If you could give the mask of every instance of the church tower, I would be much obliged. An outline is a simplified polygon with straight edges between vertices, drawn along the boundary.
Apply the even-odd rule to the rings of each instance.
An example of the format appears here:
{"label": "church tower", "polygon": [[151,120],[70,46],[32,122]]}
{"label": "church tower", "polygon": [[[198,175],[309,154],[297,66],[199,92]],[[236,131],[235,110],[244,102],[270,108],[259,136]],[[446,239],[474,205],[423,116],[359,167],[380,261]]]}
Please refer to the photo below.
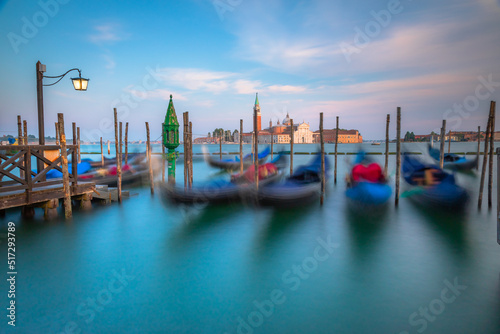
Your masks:
{"label": "church tower", "polygon": [[257,116],[257,131],[261,131],[261,114],[260,107],[258,99],[258,93],[256,93],[256,96],[254,108],[254,112],[256,112]]}

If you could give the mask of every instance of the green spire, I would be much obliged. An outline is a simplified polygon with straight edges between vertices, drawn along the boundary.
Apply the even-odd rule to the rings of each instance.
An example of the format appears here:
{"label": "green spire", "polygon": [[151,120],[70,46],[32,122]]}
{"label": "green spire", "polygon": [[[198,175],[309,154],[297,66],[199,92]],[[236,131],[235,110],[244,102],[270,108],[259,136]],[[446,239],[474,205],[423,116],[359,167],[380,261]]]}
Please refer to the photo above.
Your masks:
{"label": "green spire", "polygon": [[168,107],[167,112],[165,119],[165,124],[171,125],[175,125],[179,126],[178,120],[176,114],[172,99],[172,95],[170,95],[170,99]]}
{"label": "green spire", "polygon": [[170,95],[170,99],[168,107],[163,126],[163,145],[170,150],[171,149],[176,149],[179,145],[179,123],[176,115],[175,110],[172,99],[172,95]]}
{"label": "green spire", "polygon": [[255,104],[256,106],[259,105],[258,94],[257,92],[256,95]]}

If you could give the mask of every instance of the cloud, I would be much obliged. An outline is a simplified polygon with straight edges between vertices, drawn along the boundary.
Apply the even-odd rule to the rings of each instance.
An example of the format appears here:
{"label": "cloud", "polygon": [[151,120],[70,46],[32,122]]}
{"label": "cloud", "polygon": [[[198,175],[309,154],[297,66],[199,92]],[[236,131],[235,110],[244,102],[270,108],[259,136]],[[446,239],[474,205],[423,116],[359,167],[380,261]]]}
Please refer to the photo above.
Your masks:
{"label": "cloud", "polygon": [[247,75],[234,72],[213,71],[204,69],[184,68],[163,68],[156,70],[157,76],[165,85],[198,92],[206,92],[218,94],[222,93],[245,94],[252,94],[256,92],[282,93],[284,94],[291,93],[304,92],[308,89],[303,86],[283,85],[271,84],[266,84],[258,80],[252,80],[241,78]]}
{"label": "cloud", "polygon": [[135,86],[129,86],[124,89],[124,91],[129,93],[139,99],[144,99],[142,100],[151,99],[157,99],[164,100],[168,101],[170,98],[170,94],[174,96],[176,100],[187,101],[188,99],[187,97],[179,93],[169,89],[155,89],[150,91],[144,90],[146,89],[140,90],[132,88]]}
{"label": "cloud", "polygon": [[120,26],[116,24],[104,24],[102,25],[98,25],[94,27],[94,33],[88,37],[91,43],[98,44],[110,43],[120,41],[126,39],[127,35],[120,31]]}

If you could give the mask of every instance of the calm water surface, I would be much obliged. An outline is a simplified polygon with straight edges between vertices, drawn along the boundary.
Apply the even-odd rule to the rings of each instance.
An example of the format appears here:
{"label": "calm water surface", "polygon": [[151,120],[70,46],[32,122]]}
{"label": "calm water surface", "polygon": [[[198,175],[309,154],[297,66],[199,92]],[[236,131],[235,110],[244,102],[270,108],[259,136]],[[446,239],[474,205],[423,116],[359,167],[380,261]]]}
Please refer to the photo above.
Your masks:
{"label": "calm water surface", "polygon": [[[347,169],[346,156],[339,156],[338,185],[329,184],[325,204],[289,210],[258,209],[244,204],[226,206],[188,207],[165,205],[159,193],[151,196],[148,188],[133,189],[136,194],[121,205],[95,206],[90,212],[75,211],[73,220],[66,222],[62,219],[44,222],[39,210],[34,221],[23,221],[18,210],[8,211],[6,218],[0,221],[4,234],[9,220],[16,223],[17,285],[16,290],[17,318],[15,330],[6,324],[7,283],[2,281],[2,331],[23,333],[184,333],[500,333],[500,247],[496,241],[496,217],[484,207],[479,213],[476,208],[479,179],[476,175],[458,175],[459,182],[470,190],[471,200],[464,212],[450,213],[430,212],[415,206],[407,199],[401,199],[399,209],[389,206],[385,212],[354,212],[346,207],[344,175]],[[194,164],[195,182],[206,179],[216,172],[201,162]],[[477,143],[465,143],[452,146],[455,152],[476,151]],[[295,151],[315,151],[314,145],[295,145]],[[357,151],[356,145],[339,145],[339,152]],[[294,166],[307,162],[310,156],[296,155]],[[424,144],[408,145],[409,151],[425,151]],[[1,253],[6,259],[7,247],[4,235],[0,247]],[[363,144],[366,150],[382,151],[385,147]],[[238,145],[224,145],[223,151],[236,152]],[[182,163],[177,169],[178,183],[183,181]],[[390,172],[395,169],[395,156],[390,156]],[[211,145],[208,150],[215,153],[219,146]],[[381,163],[384,156],[373,156]],[[195,145],[195,153],[202,149]]]}

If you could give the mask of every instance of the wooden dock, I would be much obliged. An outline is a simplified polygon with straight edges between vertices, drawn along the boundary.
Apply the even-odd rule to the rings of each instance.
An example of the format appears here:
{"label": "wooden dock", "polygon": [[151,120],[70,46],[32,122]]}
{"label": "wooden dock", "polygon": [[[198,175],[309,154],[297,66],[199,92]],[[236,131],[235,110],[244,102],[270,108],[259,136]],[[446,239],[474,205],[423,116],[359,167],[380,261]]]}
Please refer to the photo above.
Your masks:
{"label": "wooden dock", "polygon": [[[90,182],[78,182],[76,163],[71,168],[66,185],[61,177],[46,179],[47,173],[54,170],[63,173],[61,165],[62,161],[61,155],[52,161],[46,158],[46,151],[60,151],[62,146],[58,145],[6,145],[0,147],[0,214],[3,210],[17,207],[21,208],[24,215],[33,216],[35,207],[44,207],[46,217],[58,209],[59,200],[65,198],[66,194],[65,188],[69,188],[69,193],[71,200],[80,201],[80,206],[84,208],[90,207],[90,203],[95,189],[95,184]],[[77,162],[76,152],[77,145],[66,145],[67,156],[72,156],[72,161]],[[32,171],[32,166],[42,166],[37,172]]]}

